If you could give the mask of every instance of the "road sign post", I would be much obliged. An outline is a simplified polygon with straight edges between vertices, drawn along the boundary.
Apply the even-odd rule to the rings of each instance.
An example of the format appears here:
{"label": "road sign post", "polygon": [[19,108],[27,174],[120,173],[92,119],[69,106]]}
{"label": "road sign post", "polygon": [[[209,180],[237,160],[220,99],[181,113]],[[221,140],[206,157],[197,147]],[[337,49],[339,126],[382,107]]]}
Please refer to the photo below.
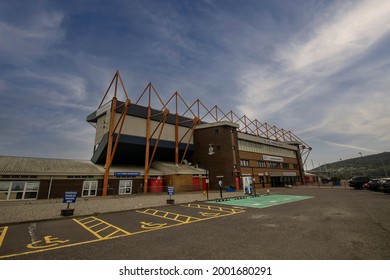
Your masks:
{"label": "road sign post", "polygon": [[74,203],[76,202],[77,192],[69,191],[70,192],[65,192],[64,195],[63,199],[63,203],[67,203],[67,208],[61,210],[61,216],[69,216],[73,215],[74,211],[74,208],[69,208],[70,204],[70,203]]}
{"label": "road sign post", "polygon": [[167,199],[167,204],[174,204],[174,199],[172,199],[172,195],[174,195],[174,187],[172,186],[168,186],[168,191],[169,199]]}

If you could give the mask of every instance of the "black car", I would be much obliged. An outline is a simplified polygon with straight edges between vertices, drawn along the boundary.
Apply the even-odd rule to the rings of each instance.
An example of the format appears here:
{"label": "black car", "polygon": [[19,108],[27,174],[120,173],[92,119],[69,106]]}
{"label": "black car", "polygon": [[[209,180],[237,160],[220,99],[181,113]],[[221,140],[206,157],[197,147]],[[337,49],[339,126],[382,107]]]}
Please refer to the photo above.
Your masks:
{"label": "black car", "polygon": [[373,191],[377,191],[379,190],[380,182],[383,179],[377,178],[375,179],[371,179],[368,183],[368,189]]}
{"label": "black car", "polygon": [[383,191],[384,192],[390,192],[390,178],[385,178],[380,181],[379,190]]}
{"label": "black car", "polygon": [[363,176],[362,177],[358,176],[360,177],[352,177],[348,182],[349,186],[354,188],[357,189],[363,189],[363,185],[369,182],[371,178]]}

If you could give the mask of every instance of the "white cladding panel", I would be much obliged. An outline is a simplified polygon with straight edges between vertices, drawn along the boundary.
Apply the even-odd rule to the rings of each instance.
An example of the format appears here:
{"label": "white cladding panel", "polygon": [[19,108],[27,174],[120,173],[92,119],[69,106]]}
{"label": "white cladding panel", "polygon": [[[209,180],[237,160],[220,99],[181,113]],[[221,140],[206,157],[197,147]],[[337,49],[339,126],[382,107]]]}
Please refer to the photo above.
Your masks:
{"label": "white cladding panel", "polygon": [[110,117],[111,112],[110,111],[106,111],[108,112],[99,117],[96,124],[95,144],[95,146],[100,143],[105,133],[108,132],[108,125]]}
{"label": "white cladding panel", "polygon": [[[122,129],[122,134],[134,136],[145,137],[146,135],[146,124],[147,120],[143,118],[136,117],[127,115]],[[175,142],[175,125],[171,124],[165,123],[160,139],[163,140]],[[179,126],[178,134],[179,136],[179,141],[188,130],[188,128]],[[151,120],[151,127],[150,134],[155,130],[159,123],[159,122]],[[182,143],[188,143],[192,132],[188,132],[187,134],[181,142]],[[155,133],[152,138],[157,139],[159,135],[160,130],[162,127],[162,123]],[[116,113],[115,124],[120,117],[120,114]],[[190,144],[193,144],[193,140],[191,140]],[[117,132],[119,129],[119,124],[118,126]]]}

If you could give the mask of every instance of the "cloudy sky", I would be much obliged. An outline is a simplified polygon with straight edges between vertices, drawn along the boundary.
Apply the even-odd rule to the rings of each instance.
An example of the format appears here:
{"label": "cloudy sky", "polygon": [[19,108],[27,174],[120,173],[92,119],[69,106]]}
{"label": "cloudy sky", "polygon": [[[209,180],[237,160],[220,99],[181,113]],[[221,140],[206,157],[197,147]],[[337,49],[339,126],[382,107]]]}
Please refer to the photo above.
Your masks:
{"label": "cloudy sky", "polygon": [[189,104],[198,98],[210,108],[217,104],[225,113],[231,110],[238,114],[292,131],[313,148],[308,161],[308,168],[321,164],[390,150],[390,0],[351,1],[311,0],[231,0],[79,1],[7,1],[3,0],[0,4],[0,155],[87,159],[91,159],[95,129],[85,121],[86,116],[97,108],[115,72],[119,70],[131,100],[137,99],[150,80],[158,92],[166,100],[177,90]]}

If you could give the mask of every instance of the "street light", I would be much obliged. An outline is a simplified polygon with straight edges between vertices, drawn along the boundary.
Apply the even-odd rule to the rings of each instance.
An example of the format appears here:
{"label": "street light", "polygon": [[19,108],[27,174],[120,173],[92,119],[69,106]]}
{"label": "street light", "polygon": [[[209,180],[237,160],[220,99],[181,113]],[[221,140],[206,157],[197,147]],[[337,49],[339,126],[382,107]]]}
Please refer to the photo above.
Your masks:
{"label": "street light", "polygon": [[[206,171],[208,171],[207,180],[208,180],[207,185],[207,200],[209,200],[209,187],[210,181],[211,183],[209,176],[210,178],[210,172],[207,167]],[[209,156],[211,156],[215,154],[214,146],[213,144],[209,144],[208,153]]]}
{"label": "street light", "polygon": [[[365,177],[364,165],[363,167],[363,174]],[[362,159],[362,153],[361,152],[357,153],[360,154],[360,155]]]}
{"label": "street light", "polygon": [[384,170],[386,178],[387,176],[388,178],[387,172],[385,168],[385,166],[382,158],[380,158],[382,163],[382,166]]}
{"label": "street light", "polygon": [[252,191],[254,196],[256,197],[256,190],[255,181],[256,181],[254,173],[254,167],[251,167],[252,171],[252,189],[253,189]]}

